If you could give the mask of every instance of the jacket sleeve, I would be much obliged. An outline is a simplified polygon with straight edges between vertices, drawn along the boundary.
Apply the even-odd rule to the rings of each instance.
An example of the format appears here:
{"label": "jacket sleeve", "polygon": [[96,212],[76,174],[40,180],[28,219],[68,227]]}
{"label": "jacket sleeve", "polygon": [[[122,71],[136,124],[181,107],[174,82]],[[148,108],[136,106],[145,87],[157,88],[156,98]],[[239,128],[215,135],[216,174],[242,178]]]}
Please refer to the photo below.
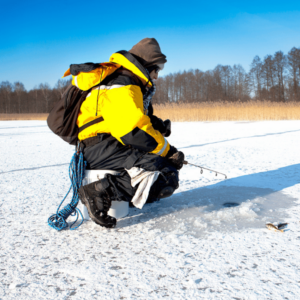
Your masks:
{"label": "jacket sleeve", "polygon": [[166,137],[170,136],[171,132],[171,121],[168,119],[164,121],[156,116],[155,117],[154,112],[152,104],[150,103],[148,108],[148,112],[147,114],[149,117],[151,122],[154,129],[159,131],[164,137]]}
{"label": "jacket sleeve", "polygon": [[144,114],[142,93],[140,87],[133,85],[129,85],[109,90],[104,94],[101,95],[101,101],[99,109],[105,121],[109,127],[112,135],[124,145],[130,145],[135,148],[151,153],[163,156],[166,156],[170,148],[168,141],[164,138],[160,132],[154,129],[148,116]]}

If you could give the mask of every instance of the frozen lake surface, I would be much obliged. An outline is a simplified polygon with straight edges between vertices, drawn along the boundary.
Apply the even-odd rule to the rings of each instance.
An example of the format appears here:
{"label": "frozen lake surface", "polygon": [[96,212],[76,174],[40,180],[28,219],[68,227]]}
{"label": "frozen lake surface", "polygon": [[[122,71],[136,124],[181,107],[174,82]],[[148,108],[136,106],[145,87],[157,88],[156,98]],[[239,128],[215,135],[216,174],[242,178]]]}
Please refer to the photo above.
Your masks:
{"label": "frozen lake surface", "polygon": [[[111,230],[100,227],[89,220],[75,231],[66,230],[59,233],[47,226],[47,219],[56,209],[69,187],[68,167],[74,148],[53,135],[43,121],[1,121],[0,126],[0,189],[0,299],[213,299],[299,299],[300,287],[300,206],[300,163],[299,159],[300,139],[300,121],[248,122],[210,122],[174,123],[169,142],[184,152],[188,161],[226,174],[228,179],[205,170],[202,175],[197,167],[184,166],[180,173],[180,187],[172,197],[145,206],[142,210],[131,208],[128,216],[118,221],[117,227]],[[288,226],[284,233],[271,232],[265,228],[265,222],[289,222]]]}

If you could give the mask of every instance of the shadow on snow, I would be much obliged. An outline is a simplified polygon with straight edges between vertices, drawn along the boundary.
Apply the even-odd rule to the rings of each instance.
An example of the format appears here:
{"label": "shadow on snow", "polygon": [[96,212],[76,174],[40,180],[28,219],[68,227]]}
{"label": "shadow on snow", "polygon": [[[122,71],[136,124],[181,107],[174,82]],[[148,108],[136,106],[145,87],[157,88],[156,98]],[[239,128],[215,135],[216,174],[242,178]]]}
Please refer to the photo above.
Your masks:
{"label": "shadow on snow", "polygon": [[[196,225],[201,231],[204,223],[206,230],[220,226],[232,226],[238,229],[249,227],[261,227],[266,221],[274,220],[278,221],[287,216],[282,209],[291,207],[296,199],[281,192],[283,189],[294,186],[300,182],[300,164],[296,164],[274,170],[247,175],[225,180],[209,186],[194,189],[176,194],[171,197],[152,204],[146,204],[142,210],[131,208],[129,216],[118,221],[117,229],[128,227],[136,224],[150,221],[154,228],[170,231],[175,228],[185,227],[185,231],[190,232]],[[233,207],[223,207],[227,203],[234,203]]]}

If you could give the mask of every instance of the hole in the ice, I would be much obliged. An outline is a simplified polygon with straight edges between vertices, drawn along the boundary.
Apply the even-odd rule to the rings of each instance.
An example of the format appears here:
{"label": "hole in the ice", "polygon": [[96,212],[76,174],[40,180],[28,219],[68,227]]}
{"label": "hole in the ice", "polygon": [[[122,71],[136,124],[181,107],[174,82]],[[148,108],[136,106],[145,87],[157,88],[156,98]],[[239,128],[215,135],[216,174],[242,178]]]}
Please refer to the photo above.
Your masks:
{"label": "hole in the ice", "polygon": [[234,202],[227,202],[223,204],[223,206],[228,208],[233,207],[239,206],[241,204]]}

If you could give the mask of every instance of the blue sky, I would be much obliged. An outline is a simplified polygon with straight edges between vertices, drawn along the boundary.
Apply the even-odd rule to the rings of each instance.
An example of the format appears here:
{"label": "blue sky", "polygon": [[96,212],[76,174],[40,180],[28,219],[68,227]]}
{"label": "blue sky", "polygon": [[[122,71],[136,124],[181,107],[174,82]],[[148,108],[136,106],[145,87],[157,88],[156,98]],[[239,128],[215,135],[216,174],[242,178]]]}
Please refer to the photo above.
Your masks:
{"label": "blue sky", "polygon": [[167,63],[162,75],[174,72],[198,68],[203,71],[212,69],[219,64],[228,65],[241,64],[247,71],[254,56],[258,55],[262,58],[281,49],[285,54],[293,47],[300,47],[300,1],[216,1],[209,3],[205,1],[98,1],[11,1],[1,0],[1,12],[0,23],[1,27],[0,44],[0,82],[7,80],[11,82],[20,81],[24,83],[26,89],[31,89],[36,85],[47,82],[52,88],[71,63],[98,62],[108,61],[111,54],[120,50],[128,50],[136,43],[146,37],[155,37],[161,45],[162,52],[167,55]]}

